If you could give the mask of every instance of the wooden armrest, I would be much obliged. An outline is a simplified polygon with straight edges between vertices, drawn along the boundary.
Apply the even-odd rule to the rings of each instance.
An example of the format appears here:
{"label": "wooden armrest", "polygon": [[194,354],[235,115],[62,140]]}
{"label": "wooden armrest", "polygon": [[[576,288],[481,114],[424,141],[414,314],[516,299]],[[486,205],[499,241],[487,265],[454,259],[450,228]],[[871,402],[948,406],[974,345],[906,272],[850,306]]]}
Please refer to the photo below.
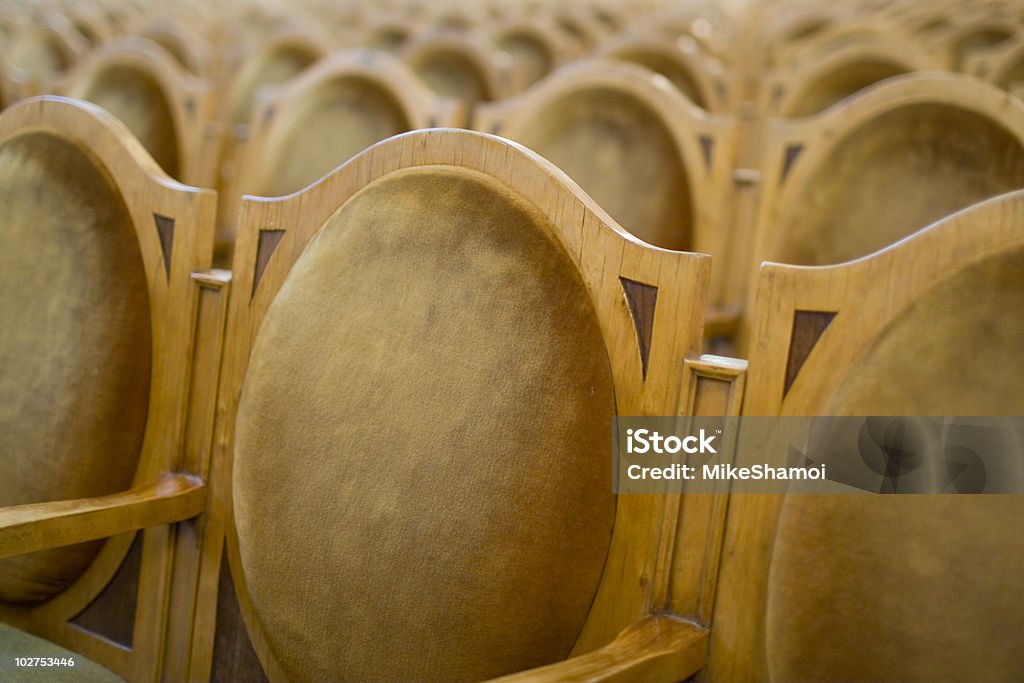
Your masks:
{"label": "wooden armrest", "polygon": [[676,682],[690,677],[704,666],[708,650],[708,631],[701,627],[665,616],[650,616],[628,627],[611,643],[599,650],[558,663],[494,679],[493,683],[553,682],[614,681],[655,681]]}
{"label": "wooden armrest", "polygon": [[167,474],[157,480],[120,493],[100,497],[22,505],[0,508],[0,558],[104,538],[126,532],[184,520],[198,515],[203,509],[205,501],[205,483],[197,477],[183,474]]}

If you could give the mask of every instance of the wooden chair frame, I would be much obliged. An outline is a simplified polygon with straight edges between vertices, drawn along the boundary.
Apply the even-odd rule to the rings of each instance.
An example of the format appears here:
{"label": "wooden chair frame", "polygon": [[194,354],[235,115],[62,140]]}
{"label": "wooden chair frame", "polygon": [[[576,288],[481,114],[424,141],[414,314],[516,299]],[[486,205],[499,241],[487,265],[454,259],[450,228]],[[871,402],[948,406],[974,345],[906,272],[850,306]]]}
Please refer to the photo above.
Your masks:
{"label": "wooden chair frame", "polygon": [[[1024,246],[1024,192],[1019,191],[983,202],[918,232],[880,252],[851,263],[819,268],[805,268],[768,263],[761,267],[749,370],[749,382],[743,411],[745,415],[821,415],[842,378],[852,372],[860,355],[916,300],[934,286],[992,255]],[[731,497],[723,551],[728,560],[722,564],[709,664],[698,680],[719,681],[768,680],[765,639],[765,611],[772,538],[784,497],[780,495],[743,495]],[[816,327],[817,336],[798,329],[797,312],[814,311],[835,315],[823,331]],[[787,390],[787,377],[793,357],[804,359]]]}
{"label": "wooden chair frame", "polygon": [[[618,36],[639,35],[659,35],[667,40],[689,39],[696,43],[700,52],[727,65],[736,64],[733,46],[737,25],[734,19],[718,5],[713,3],[695,3],[693,7],[684,6],[670,9],[653,10],[619,32]],[[748,8],[748,14],[753,12],[755,8]]]}
{"label": "wooden chair frame", "polygon": [[172,54],[181,67],[194,76],[205,77],[215,76],[212,72],[211,56],[207,47],[201,38],[191,34],[185,26],[170,18],[162,18],[147,23],[139,29],[138,36],[150,40],[163,47]]}
{"label": "wooden chair frame", "polygon": [[187,74],[168,51],[147,39],[137,38],[122,38],[107,44],[92,54],[70,74],[60,91],[70,97],[83,99],[99,78],[110,68],[126,67],[139,72],[153,79],[162,91],[173,118],[181,182],[203,187],[212,186],[214,180],[205,144],[208,127],[214,120],[216,105],[211,87],[207,81]]}
{"label": "wooden chair frame", "polygon": [[748,301],[756,264],[771,258],[782,236],[782,223],[789,208],[800,202],[804,186],[820,173],[835,144],[882,114],[905,106],[920,104],[948,105],[983,115],[1012,133],[1024,148],[1024,108],[1014,105],[1005,93],[972,78],[939,72],[925,72],[892,78],[864,90],[850,101],[809,118],[793,120],[774,119],[766,122],[761,157],[760,203],[754,238],[744,242],[752,247],[745,256],[738,250],[739,258],[729,265],[732,272],[730,301]]}
{"label": "wooden chair frame", "polygon": [[987,47],[990,48],[1008,41],[1012,41],[1015,33],[1019,32],[1020,26],[1014,22],[1009,23],[1004,19],[986,16],[980,16],[974,19],[959,21],[928,41],[928,47],[938,53],[944,61],[943,66],[951,70],[966,71],[966,67],[970,64],[970,58],[973,53],[984,50],[985,47],[968,49],[962,44],[970,35],[993,31],[1007,34],[1007,38]]}
{"label": "wooden chair frame", "polygon": [[[219,357],[229,278],[226,273],[203,271],[211,261],[214,193],[180,185],[166,176],[121,123],[96,106],[60,98],[42,98],[25,101],[6,110],[0,120],[0,143],[34,132],[54,135],[86,152],[122,194],[135,230],[147,278],[152,328],[152,383],[144,439],[131,490],[100,498],[21,505],[0,510],[0,554],[5,556],[110,537],[94,562],[72,586],[47,602],[27,607],[4,605],[0,610],[2,620],[77,651],[131,680],[156,681],[162,674],[170,608],[172,591],[188,580],[187,561],[195,556],[194,531],[170,525],[198,516],[206,507],[206,477],[212,443],[212,426]],[[130,649],[69,623],[98,597],[119,570],[136,533],[141,528],[143,560],[137,588],[133,642]],[[172,571],[172,560],[184,562]]]}
{"label": "wooden chair frame", "polygon": [[239,187],[244,193],[265,194],[261,189],[267,176],[275,172],[274,160],[287,142],[286,137],[294,125],[301,125],[304,103],[312,93],[335,82],[347,80],[360,80],[372,83],[391,94],[410,123],[410,129],[464,126],[466,122],[466,113],[462,101],[434,94],[401,60],[386,53],[368,50],[348,50],[332,53],[284,86],[267,91],[267,97],[262,98],[252,125]]}
{"label": "wooden chair frame", "polygon": [[522,86],[518,79],[511,56],[488,43],[482,36],[475,34],[464,34],[445,31],[420,34],[408,42],[398,55],[415,71],[417,62],[435,52],[450,52],[462,55],[471,63],[482,78],[485,91],[484,101],[502,100],[521,90]]}
{"label": "wooden chair frame", "polygon": [[800,70],[833,53],[847,47],[858,46],[886,46],[890,45],[902,47],[910,57],[920,60],[930,59],[935,70],[943,67],[932,55],[920,54],[927,51],[911,37],[881,20],[868,18],[847,21],[837,21],[805,40],[784,47],[780,46],[777,51],[776,70]]}
{"label": "wooden chair frame", "polygon": [[[206,530],[198,604],[206,607],[196,617],[189,678],[206,681],[211,668],[217,615],[213,612],[223,565],[226,561],[253,648],[271,682],[285,679],[260,629],[241,567],[231,502],[234,416],[251,349],[261,321],[296,261],[327,220],[361,188],[396,171],[416,167],[453,167],[487,175],[515,190],[558,228],[557,238],[576,265],[591,296],[609,352],[619,415],[690,415],[699,405],[710,414],[738,414],[746,364],[698,356],[710,263],[707,256],[650,249],[624,232],[562,172],[522,147],[498,138],[464,131],[432,130],[401,135],[371,148],[303,192],[277,199],[247,198],[243,203],[235,269],[238,279],[229,314],[229,333],[224,362],[217,454],[212,479],[218,501]],[[707,527],[725,522],[722,496],[649,496],[622,496],[617,503],[615,530],[597,596],[569,661],[524,674],[530,680],[572,680],[585,674],[589,680],[635,679],[637,675],[651,676],[646,680],[683,680],[702,665],[713,596],[719,545],[708,542]],[[645,379],[634,320],[624,292],[623,278],[658,291]]]}
{"label": "wooden chair frame", "polygon": [[691,184],[694,209],[693,250],[723,256],[732,240],[721,228],[725,192],[731,181],[731,165],[737,139],[736,123],[731,117],[712,115],[693,104],[663,77],[636,65],[594,58],[573,63],[550,75],[519,96],[503,102],[478,107],[474,115],[473,128],[480,131],[514,138],[547,106],[565,96],[594,89],[611,89],[636,98],[647,105],[664,123],[675,141],[676,148]]}
{"label": "wooden chair frame", "polygon": [[758,109],[766,115],[787,118],[793,117],[795,108],[815,85],[831,75],[836,74],[859,64],[885,64],[909,73],[936,70],[937,63],[925,53],[918,51],[911,45],[895,42],[874,41],[860,44],[851,44],[827,50],[827,54],[817,53],[807,67],[779,74],[766,83],[762,92],[763,100]]}
{"label": "wooden chair frame", "polygon": [[32,40],[48,41],[52,47],[61,53],[61,59],[67,63],[66,69],[70,69],[83,57],[88,48],[83,38],[75,34],[73,30],[66,22],[62,23],[50,18],[44,23],[36,26],[26,27],[7,52],[8,66],[8,94],[13,101],[40,95],[48,92],[52,82],[60,78],[64,72],[57,72],[39,76],[30,74],[17,65],[15,54],[21,46]]}
{"label": "wooden chair frame", "polygon": [[635,63],[628,55],[638,53],[647,54],[675,65],[690,76],[697,88],[699,99],[693,103],[711,113],[726,113],[730,112],[728,86],[730,79],[719,62],[698,52],[687,52],[680,45],[680,39],[672,40],[654,35],[633,34],[615,38],[602,44],[595,53],[596,57],[619,59]]}
{"label": "wooden chair frame", "polygon": [[[515,35],[528,36],[543,47],[547,51],[551,61],[548,74],[567,64],[580,56],[571,43],[554,27],[545,21],[516,19],[505,21],[489,30],[492,42],[502,49],[502,40]],[[524,89],[532,85],[529,75],[524,72],[522,66],[515,65],[519,71],[518,82]],[[516,58],[510,53],[514,62]]]}

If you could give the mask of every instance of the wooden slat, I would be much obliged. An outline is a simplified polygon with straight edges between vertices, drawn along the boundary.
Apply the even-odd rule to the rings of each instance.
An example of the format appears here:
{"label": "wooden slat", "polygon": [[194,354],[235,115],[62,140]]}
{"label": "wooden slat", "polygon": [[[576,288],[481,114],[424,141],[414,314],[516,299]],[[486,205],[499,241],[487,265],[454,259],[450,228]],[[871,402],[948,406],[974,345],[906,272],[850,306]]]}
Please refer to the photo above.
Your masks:
{"label": "wooden slat", "polygon": [[157,480],[117,494],[92,498],[21,505],[0,510],[0,558],[104,538],[125,532],[184,520],[197,515],[203,510],[205,484],[197,477],[181,474],[168,474]]}
{"label": "wooden slat", "polygon": [[627,628],[610,644],[596,651],[558,663],[495,679],[495,683],[550,682],[567,683],[589,681],[678,681],[690,677],[702,667],[706,659],[708,648],[708,631],[695,625],[663,616],[650,616]]}

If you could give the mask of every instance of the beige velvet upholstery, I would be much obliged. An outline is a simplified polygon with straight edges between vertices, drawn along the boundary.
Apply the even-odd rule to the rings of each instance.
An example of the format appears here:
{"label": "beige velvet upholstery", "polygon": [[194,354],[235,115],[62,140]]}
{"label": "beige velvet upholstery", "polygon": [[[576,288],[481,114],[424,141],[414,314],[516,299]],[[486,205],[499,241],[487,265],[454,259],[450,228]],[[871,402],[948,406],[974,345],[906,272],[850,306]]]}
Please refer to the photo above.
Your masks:
{"label": "beige velvet upholstery", "polygon": [[283,137],[274,141],[276,154],[265,165],[271,170],[262,186],[249,190],[254,194],[273,196],[289,194],[309,185],[369,146],[386,138],[409,130],[412,126],[402,108],[393,95],[376,83],[362,78],[347,77],[335,80],[306,97],[302,112],[296,116]]}
{"label": "beige velvet upholstery", "polygon": [[241,562],[254,607],[276,657],[291,680],[421,681],[479,680],[563,659],[568,655],[595,595],[613,524],[609,431],[615,404],[608,358],[592,305],[577,272],[538,212],[491,178],[468,171],[426,167],[397,172],[368,185],[334,215],[295,265],[263,321],[250,360],[238,414],[234,495]]}
{"label": "beige velvet upholstery", "polygon": [[[7,683],[50,683],[54,681],[67,681],[75,683],[123,683],[123,679],[101,666],[79,654],[64,649],[52,643],[0,622],[0,679]],[[74,666],[46,667],[16,667],[14,657],[35,658],[50,658],[65,661],[74,659]]]}
{"label": "beige velvet upholstery", "polygon": [[568,95],[554,102],[535,116],[531,124],[517,133],[516,140],[537,152],[566,172],[603,208],[628,231],[651,244],[670,249],[685,250],[691,248],[693,216],[688,178],[677,148],[665,124],[642,102],[621,92],[602,89],[594,89]]}
{"label": "beige velvet upholstery", "polygon": [[174,120],[166,94],[154,78],[144,72],[125,66],[113,66],[104,70],[85,92],[78,96],[104,108],[122,121],[131,131],[165,172],[173,177],[180,177],[180,163],[178,141]]}
{"label": "beige velvet upholstery", "polygon": [[[1018,681],[1024,679],[1024,540],[1020,527],[1024,514],[1024,497],[1016,495],[789,496],[778,527],[770,577],[767,644],[773,681]],[[840,388],[828,414],[929,415],[1024,415],[1024,393],[1019,389],[1024,367],[1024,252],[980,263],[934,289],[901,317],[862,358]]]}
{"label": "beige velvet upholstery", "polygon": [[[0,506],[101,495],[127,488],[133,476],[146,424],[151,355],[148,296],[138,243],[124,204],[103,173],[78,148],[43,133],[20,136],[0,146],[0,206],[4,206],[0,260],[0,392],[0,449],[4,470],[0,482]],[[43,600],[69,585],[90,562],[98,547],[85,544],[0,561],[0,600],[19,603]]]}
{"label": "beige velvet upholstery", "polygon": [[1024,150],[1011,133],[981,115],[952,106],[914,105],[896,109],[874,118],[841,141],[823,163],[779,224],[786,226],[787,236],[778,252],[768,256],[773,260],[802,265],[823,265],[843,262],[872,253],[950,214],[979,201],[1024,186]]}

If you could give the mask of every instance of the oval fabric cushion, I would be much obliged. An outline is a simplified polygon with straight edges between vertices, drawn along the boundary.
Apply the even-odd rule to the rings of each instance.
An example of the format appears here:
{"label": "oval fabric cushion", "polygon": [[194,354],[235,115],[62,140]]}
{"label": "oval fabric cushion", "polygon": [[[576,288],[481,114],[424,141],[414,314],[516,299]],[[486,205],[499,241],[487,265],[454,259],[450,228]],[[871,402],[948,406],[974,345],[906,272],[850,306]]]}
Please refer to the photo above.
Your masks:
{"label": "oval fabric cushion", "polygon": [[384,139],[407,131],[412,127],[401,105],[390,92],[380,84],[365,78],[346,75],[323,84],[315,90],[305,93],[301,107],[284,130],[273,138],[273,154],[266,163],[266,180],[250,191],[268,196],[286,195],[306,187],[368,147]]}
{"label": "oval fabric cushion", "polygon": [[610,540],[614,514],[609,436],[614,406],[611,372],[595,313],[579,274],[536,210],[490,178],[469,171],[430,167],[397,172],[370,184],[338,211],[299,258],[263,321],[250,360],[238,415],[234,488],[236,521],[245,580],[272,650],[292,680],[479,680],[566,658],[593,601]]}
{"label": "oval fabric cushion", "polygon": [[[18,137],[0,146],[0,206],[5,207],[0,228],[0,406],[0,452],[4,476],[0,478],[0,506],[102,495],[126,489],[131,483],[142,444],[148,404],[151,356],[149,300],[138,242],[124,202],[103,172],[81,151],[56,137],[40,133]],[[0,560],[0,601],[23,603],[43,600],[66,588],[87,566],[99,548],[98,544],[88,544]]]}
{"label": "oval fabric cushion", "polygon": [[800,192],[800,199],[778,222],[787,227],[782,242],[770,256],[774,260],[801,265],[829,265],[859,258],[885,247],[942,218],[978,202],[1024,186],[1024,148],[1010,131],[980,113],[949,105],[917,104],[895,108],[871,119],[840,140]]}
{"label": "oval fabric cushion", "polygon": [[[1017,681],[1024,677],[1024,535],[1020,534],[1024,495],[838,495],[794,495],[787,498],[779,523],[770,573],[767,642],[773,681],[920,681],[955,680]],[[1021,251],[980,262],[934,288],[900,316],[855,365],[838,390],[826,415],[1024,415],[1024,397],[1018,385],[1024,370],[1024,281],[1020,276],[1024,255]]]}

